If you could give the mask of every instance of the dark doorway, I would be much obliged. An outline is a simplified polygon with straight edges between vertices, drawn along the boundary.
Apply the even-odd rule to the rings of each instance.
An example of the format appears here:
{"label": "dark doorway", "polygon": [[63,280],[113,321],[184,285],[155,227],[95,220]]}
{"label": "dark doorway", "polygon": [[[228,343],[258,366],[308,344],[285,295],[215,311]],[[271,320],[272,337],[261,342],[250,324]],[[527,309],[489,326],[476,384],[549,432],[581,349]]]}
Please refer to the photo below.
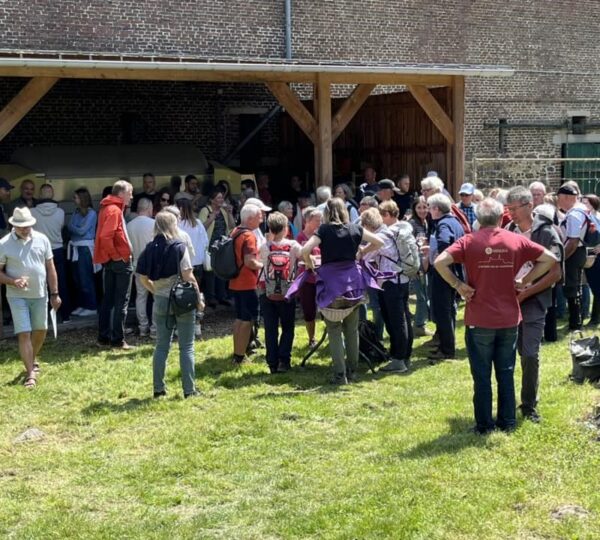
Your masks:
{"label": "dark doorway", "polygon": [[[263,145],[261,132],[259,132],[240,150],[240,170],[245,171],[256,171],[260,168],[261,158],[263,154]],[[241,114],[239,117],[239,141],[243,140],[257,125],[261,121],[262,115],[258,114]]]}

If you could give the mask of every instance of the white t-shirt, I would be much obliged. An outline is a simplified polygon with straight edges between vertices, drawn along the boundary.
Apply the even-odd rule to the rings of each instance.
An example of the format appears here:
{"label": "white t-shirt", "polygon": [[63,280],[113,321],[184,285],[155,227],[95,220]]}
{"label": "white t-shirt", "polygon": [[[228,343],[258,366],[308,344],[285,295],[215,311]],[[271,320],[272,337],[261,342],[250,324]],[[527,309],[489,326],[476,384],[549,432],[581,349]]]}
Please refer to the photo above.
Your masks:
{"label": "white t-shirt", "polygon": [[206,252],[208,245],[208,239],[205,227],[199,219],[196,219],[196,226],[192,227],[188,221],[179,221],[178,225],[181,230],[187,233],[190,238],[194,250],[194,254],[191,256],[192,266],[202,265],[204,262]]}
{"label": "white t-shirt", "polygon": [[154,236],[154,228],[155,220],[151,217],[139,215],[127,224],[127,231],[132,248],[132,253],[134,261],[138,260],[140,255],[148,243],[151,242]]}

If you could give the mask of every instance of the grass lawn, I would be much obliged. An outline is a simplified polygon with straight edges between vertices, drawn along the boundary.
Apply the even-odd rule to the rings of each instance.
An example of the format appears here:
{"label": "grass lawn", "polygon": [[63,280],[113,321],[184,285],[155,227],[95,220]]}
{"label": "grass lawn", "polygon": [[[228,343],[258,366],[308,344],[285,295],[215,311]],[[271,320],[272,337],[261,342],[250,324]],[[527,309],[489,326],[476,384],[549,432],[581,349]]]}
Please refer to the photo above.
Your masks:
{"label": "grass lawn", "polygon": [[[197,383],[204,396],[193,400],[182,400],[176,346],[171,354],[168,374],[169,398],[156,401],[151,398],[151,342],[131,352],[100,351],[94,347],[94,332],[71,333],[58,342],[48,341],[43,351],[40,385],[30,392],[20,386],[20,366],[14,341],[0,342],[0,538],[349,538],[497,539],[600,538],[600,441],[584,421],[598,403],[598,391],[589,385],[576,386],[567,381],[570,365],[566,339],[543,347],[541,425],[520,422],[516,433],[480,437],[467,432],[472,425],[471,382],[467,361],[428,366],[418,346],[410,375],[375,376],[363,373],[359,383],[339,389],[326,386],[329,364],[325,348],[306,370],[271,377],[260,358],[239,370],[228,364],[231,336],[197,342]],[[556,519],[551,513],[565,505],[577,505],[588,511],[587,516]],[[41,441],[15,444],[14,438],[32,426],[46,434]],[[298,325],[295,361],[306,351],[305,329]],[[459,328],[458,342],[464,354],[463,328]]]}

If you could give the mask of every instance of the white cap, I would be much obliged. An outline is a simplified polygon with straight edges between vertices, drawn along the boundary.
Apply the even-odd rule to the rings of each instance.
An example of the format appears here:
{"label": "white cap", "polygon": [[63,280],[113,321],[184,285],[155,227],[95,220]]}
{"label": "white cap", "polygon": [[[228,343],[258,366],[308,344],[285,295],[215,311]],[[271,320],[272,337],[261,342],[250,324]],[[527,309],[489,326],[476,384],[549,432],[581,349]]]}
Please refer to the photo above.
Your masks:
{"label": "white cap", "polygon": [[261,210],[267,212],[271,211],[272,209],[264,204],[260,199],[256,198],[247,198],[244,204],[248,204],[256,206]]}

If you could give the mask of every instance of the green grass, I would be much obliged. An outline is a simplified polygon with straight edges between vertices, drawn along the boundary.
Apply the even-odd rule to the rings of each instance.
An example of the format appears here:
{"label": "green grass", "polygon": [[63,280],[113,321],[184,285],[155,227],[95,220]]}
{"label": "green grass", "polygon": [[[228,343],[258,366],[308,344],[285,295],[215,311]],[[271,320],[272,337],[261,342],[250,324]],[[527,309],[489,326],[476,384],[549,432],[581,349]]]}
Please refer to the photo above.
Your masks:
{"label": "green grass", "polygon": [[[543,347],[541,426],[522,422],[514,434],[495,433],[485,438],[467,433],[472,423],[471,383],[468,365],[465,361],[428,366],[417,347],[415,369],[410,375],[378,377],[364,373],[357,384],[339,389],[327,386],[328,362],[325,349],[305,370],[271,377],[260,360],[236,370],[228,362],[231,336],[197,343],[197,383],[204,396],[195,400],[182,400],[176,346],[171,354],[168,374],[169,398],[157,402],[151,399],[151,344],[130,353],[100,352],[93,347],[93,333],[79,332],[59,342],[48,341],[42,354],[43,370],[38,388],[27,392],[19,382],[20,365],[14,341],[0,342],[0,537],[21,538],[421,538],[425,539],[600,538],[600,442],[583,421],[598,401],[598,391],[587,385],[577,387],[566,380],[571,367],[566,341]],[[564,504],[577,504],[590,512],[586,519],[553,520],[552,511]],[[43,441],[15,445],[12,440],[28,427],[37,427],[47,434]],[[306,349],[305,329],[297,327],[295,362]],[[463,350],[463,329],[459,330],[458,342]]]}

